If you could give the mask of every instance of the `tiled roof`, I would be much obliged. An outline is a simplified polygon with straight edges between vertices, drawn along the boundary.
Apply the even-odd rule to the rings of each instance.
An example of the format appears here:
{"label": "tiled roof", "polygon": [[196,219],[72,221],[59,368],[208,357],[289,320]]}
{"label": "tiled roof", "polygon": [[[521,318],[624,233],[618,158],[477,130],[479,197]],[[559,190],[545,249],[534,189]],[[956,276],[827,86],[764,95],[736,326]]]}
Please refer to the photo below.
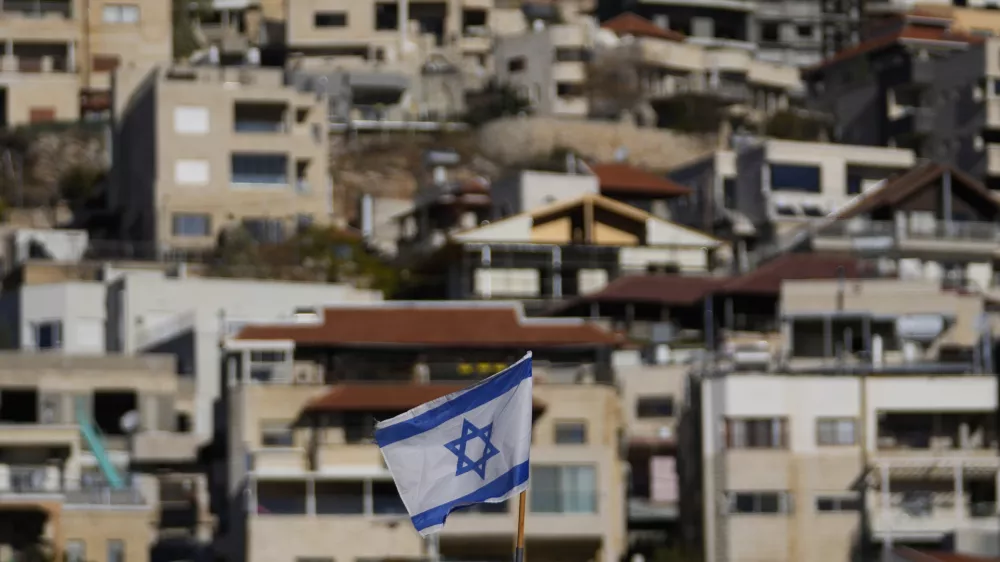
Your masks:
{"label": "tiled roof", "polygon": [[641,194],[653,196],[670,197],[684,196],[690,194],[691,190],[668,179],[642,170],[623,163],[590,164],[591,169],[599,180],[601,193],[606,195],[618,193],[623,194]]}
{"label": "tiled roof", "polygon": [[946,28],[936,26],[906,25],[900,29],[874,37],[843,50],[807,70],[812,71],[818,70],[839,62],[863,55],[875,52],[903,41],[932,41],[970,43],[982,43],[984,38],[961,33],[953,32]]}
{"label": "tiled roof", "polygon": [[935,163],[925,163],[889,180],[881,186],[869,192],[854,203],[843,208],[838,214],[838,218],[845,219],[865,214],[885,205],[894,205],[899,203],[940,179],[946,171],[950,171],[954,180],[981,196],[985,204],[993,206],[996,213],[1000,213],[1000,204],[989,189],[973,177],[951,167]]}
{"label": "tiled roof", "polygon": [[725,284],[718,292],[726,294],[751,294],[774,295],[780,294],[782,280],[835,279],[842,269],[846,278],[855,278],[860,274],[861,268],[860,263],[856,258],[831,254],[791,253],[779,256],[751,271]]}
{"label": "tiled roof", "polygon": [[[423,384],[409,383],[393,384],[371,383],[335,384],[327,393],[309,402],[303,409],[303,413],[343,411],[365,411],[402,412],[468,387],[468,385],[456,384]],[[544,409],[542,404],[535,400],[533,407],[537,411]]]}
{"label": "tiled roof", "polygon": [[525,319],[516,306],[474,305],[458,306],[433,303],[381,303],[372,306],[327,308],[321,324],[275,325],[246,326],[236,337],[240,340],[290,340],[304,346],[357,345],[382,344],[386,345],[488,348],[495,347],[537,348],[542,347],[616,345],[621,337],[591,324],[576,320],[561,321]]}
{"label": "tiled roof", "polygon": [[685,40],[685,36],[681,33],[676,31],[661,28],[650,21],[642,17],[631,12],[625,12],[603,23],[601,27],[620,35],[631,35],[637,37],[647,37],[661,39],[669,41],[681,42]]}

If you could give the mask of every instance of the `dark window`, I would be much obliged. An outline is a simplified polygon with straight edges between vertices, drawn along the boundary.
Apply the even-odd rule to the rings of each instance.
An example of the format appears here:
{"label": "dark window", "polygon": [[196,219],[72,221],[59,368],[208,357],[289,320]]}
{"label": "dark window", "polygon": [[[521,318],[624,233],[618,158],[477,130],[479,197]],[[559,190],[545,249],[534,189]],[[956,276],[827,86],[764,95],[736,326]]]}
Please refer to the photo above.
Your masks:
{"label": "dark window", "polygon": [[349,482],[317,481],[315,485],[316,513],[320,515],[359,514],[364,514],[364,484],[360,482]]}
{"label": "dark window", "polygon": [[557,48],[555,54],[555,62],[587,62],[589,59],[589,53],[586,49],[570,48]]}
{"label": "dark window", "polygon": [[738,492],[729,494],[729,513],[750,514],[775,514],[784,513],[789,510],[791,503],[787,492]]}
{"label": "dark window", "polygon": [[347,27],[347,14],[344,12],[316,12],[314,15],[314,26],[318,28],[331,27]]}
{"label": "dark window", "polygon": [[670,417],[674,415],[673,398],[668,396],[660,396],[654,397],[642,397],[637,400],[637,417],[641,418],[656,417]]}
{"label": "dark window", "polygon": [[376,3],[375,8],[375,28],[380,31],[389,30],[398,30],[398,12],[396,3]]}
{"label": "dark window", "polygon": [[847,195],[857,195],[862,192],[863,180],[861,176],[854,174],[849,174],[847,180]]}
{"label": "dark window", "polygon": [[818,166],[811,166],[776,164],[770,164],[770,176],[771,189],[777,191],[796,191],[816,193],[821,192],[820,170]]}
{"label": "dark window", "polygon": [[778,42],[780,39],[780,28],[778,24],[769,22],[761,24],[761,40],[764,42]]}
{"label": "dark window", "polygon": [[48,322],[41,322],[34,325],[35,344],[35,348],[39,350],[58,349],[62,347],[62,325],[60,321],[52,321]]}
{"label": "dark window", "polygon": [[995,79],[992,81],[993,85],[993,89],[994,95],[1000,95],[1000,79]]}
{"label": "dark window", "polygon": [[391,481],[372,482],[372,491],[373,513],[377,515],[405,515],[407,511],[398,493],[395,483]]}
{"label": "dark window", "polygon": [[249,185],[288,185],[288,157],[283,154],[246,154],[232,154],[231,159],[231,183]]}
{"label": "dark window", "polygon": [[559,97],[571,96],[578,97],[583,95],[582,86],[578,84],[564,83],[557,83],[556,92]]}
{"label": "dark window", "polygon": [[813,27],[809,25],[797,25],[797,33],[799,37],[811,37],[813,34]]}
{"label": "dark window", "polygon": [[820,496],[816,498],[816,510],[819,512],[855,512],[859,511],[861,507],[861,503],[859,497],[847,495],[848,496]]}
{"label": "dark window", "polygon": [[172,218],[172,232],[174,236],[183,237],[202,237],[209,236],[211,232],[211,219],[209,215],[205,214],[174,214]]}
{"label": "dark window", "polygon": [[582,422],[557,422],[555,425],[555,442],[558,444],[586,444],[587,440],[586,429],[586,424]]}
{"label": "dark window", "polygon": [[294,435],[289,421],[261,421],[261,444],[265,447],[292,447],[294,444]]}
{"label": "dark window", "polygon": [[737,209],[737,199],[736,182],[735,178],[727,178],[723,180],[723,198],[725,209]]}
{"label": "dark window", "polygon": [[773,418],[769,419],[734,419],[726,420],[726,441],[729,448],[737,449],[742,448],[775,449],[785,448],[787,444],[787,421],[782,418]]}
{"label": "dark window", "polygon": [[517,57],[509,60],[507,64],[507,68],[509,72],[520,72],[526,70],[526,59],[523,57]]}
{"label": "dark window", "polygon": [[817,444],[825,446],[844,446],[856,444],[856,427],[855,420],[848,418],[821,418],[816,421],[817,433]]}

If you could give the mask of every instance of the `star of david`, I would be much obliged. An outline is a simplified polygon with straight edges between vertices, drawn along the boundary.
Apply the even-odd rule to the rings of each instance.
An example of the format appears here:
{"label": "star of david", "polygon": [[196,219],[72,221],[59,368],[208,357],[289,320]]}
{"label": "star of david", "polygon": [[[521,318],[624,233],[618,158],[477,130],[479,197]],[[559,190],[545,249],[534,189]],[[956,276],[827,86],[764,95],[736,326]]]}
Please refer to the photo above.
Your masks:
{"label": "star of david", "polygon": [[[485,479],[487,462],[493,457],[499,454],[499,450],[490,442],[493,427],[492,423],[480,429],[466,419],[463,419],[463,425],[460,437],[443,445],[458,457],[456,472],[456,477],[472,471],[479,475],[481,479]],[[483,439],[484,447],[481,457],[477,460],[471,459],[466,452],[467,444],[477,438]]]}

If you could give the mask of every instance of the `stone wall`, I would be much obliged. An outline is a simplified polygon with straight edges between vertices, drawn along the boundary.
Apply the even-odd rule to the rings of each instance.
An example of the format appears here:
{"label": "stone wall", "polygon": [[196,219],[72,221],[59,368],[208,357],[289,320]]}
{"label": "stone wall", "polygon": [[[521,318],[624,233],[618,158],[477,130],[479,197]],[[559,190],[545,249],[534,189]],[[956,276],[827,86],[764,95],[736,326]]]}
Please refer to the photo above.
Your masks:
{"label": "stone wall", "polygon": [[691,135],[660,129],[641,128],[629,123],[582,121],[537,117],[521,118],[506,118],[489,123],[480,129],[478,137],[479,148],[486,157],[496,162],[506,165],[528,162],[543,158],[558,149],[570,150],[588,159],[599,161],[612,161],[618,148],[628,149],[628,162],[641,167],[656,170],[665,170],[705,155],[717,149],[716,135]]}

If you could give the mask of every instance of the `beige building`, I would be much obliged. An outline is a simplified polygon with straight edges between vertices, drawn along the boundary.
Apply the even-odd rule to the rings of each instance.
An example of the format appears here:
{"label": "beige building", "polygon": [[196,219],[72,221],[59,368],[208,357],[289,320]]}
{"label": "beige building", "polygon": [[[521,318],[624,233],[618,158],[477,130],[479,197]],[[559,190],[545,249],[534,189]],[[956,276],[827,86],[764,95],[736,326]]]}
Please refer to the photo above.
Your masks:
{"label": "beige building", "polygon": [[782,337],[761,339],[761,345],[731,348],[717,360],[712,378],[694,378],[690,416],[700,421],[701,471],[683,487],[693,497],[701,496],[702,517],[691,511],[688,529],[702,529],[705,560],[838,562],[849,558],[857,545],[859,524],[866,518],[872,532],[871,548],[916,545],[942,551],[948,536],[964,528],[997,528],[998,469],[995,417],[997,391],[992,358],[992,339],[979,323],[987,303],[981,295],[943,292],[937,284],[924,281],[848,280],[842,286],[834,281],[786,282],[782,292]]}
{"label": "beige building", "polygon": [[226,227],[242,224],[258,241],[280,242],[302,225],[329,222],[333,210],[328,165],[327,110],[325,98],[286,86],[281,69],[201,67],[162,67],[140,77],[122,71],[121,82],[139,84],[131,98],[122,102],[121,119],[116,128],[117,146],[111,204],[122,213],[121,237],[148,244],[156,250],[211,248]]}
{"label": "beige building", "polygon": [[[531,320],[510,303],[484,304],[423,302],[328,308],[313,321],[294,325],[249,325],[228,341],[228,409],[231,413],[228,464],[230,501],[242,505],[243,497],[250,497],[246,512],[233,511],[232,532],[225,540],[227,552],[254,561],[290,562],[301,558],[338,556],[350,559],[419,559],[437,552],[444,559],[499,559],[509,555],[517,516],[516,502],[472,507],[452,514],[437,541],[424,542],[414,530],[372,437],[374,422],[457,390],[506,366],[530,348],[534,350],[535,417],[526,537],[532,559],[559,561],[593,560],[607,562],[618,560],[625,550],[625,467],[619,456],[620,406],[605,354],[617,339],[609,333],[576,320]],[[379,352],[366,351],[363,346],[378,340]],[[464,348],[461,359],[449,349]]]}
{"label": "beige building", "polygon": [[[146,560],[161,534],[181,521],[168,519],[171,508],[162,504],[164,485],[159,477],[134,473],[139,465],[161,465],[167,451],[182,451],[192,459],[193,444],[175,431],[175,401],[183,399],[184,390],[179,388],[173,359],[167,356],[109,357],[7,353],[0,358],[0,427],[0,549],[9,557],[33,542],[47,541],[59,558],[64,552],[70,560]],[[199,512],[193,495],[180,506],[189,516]],[[198,537],[197,515],[186,520],[192,541]],[[190,480],[191,494],[205,494],[194,476]],[[212,526],[206,519],[201,538],[209,534]],[[161,443],[150,453],[149,440]]]}
{"label": "beige building", "polygon": [[172,54],[171,17],[169,4],[154,0],[136,0],[128,2],[109,0],[63,0],[47,2],[36,1],[6,3],[0,10],[0,35],[5,38],[0,55],[0,126],[11,126],[36,122],[75,120],[89,114],[104,115],[110,108],[110,74],[117,66],[147,68],[170,61]]}

